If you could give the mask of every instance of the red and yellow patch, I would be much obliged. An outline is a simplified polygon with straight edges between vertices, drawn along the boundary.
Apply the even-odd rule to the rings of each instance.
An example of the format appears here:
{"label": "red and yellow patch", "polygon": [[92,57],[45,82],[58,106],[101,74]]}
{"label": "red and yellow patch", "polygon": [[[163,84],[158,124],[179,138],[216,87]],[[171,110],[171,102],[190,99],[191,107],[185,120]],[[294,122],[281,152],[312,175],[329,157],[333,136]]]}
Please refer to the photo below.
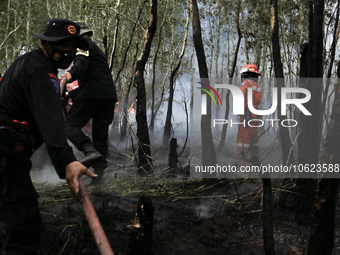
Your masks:
{"label": "red and yellow patch", "polygon": [[76,34],[76,30],[77,31],[75,26],[71,25],[68,25],[67,30],[69,33],[73,35]]}

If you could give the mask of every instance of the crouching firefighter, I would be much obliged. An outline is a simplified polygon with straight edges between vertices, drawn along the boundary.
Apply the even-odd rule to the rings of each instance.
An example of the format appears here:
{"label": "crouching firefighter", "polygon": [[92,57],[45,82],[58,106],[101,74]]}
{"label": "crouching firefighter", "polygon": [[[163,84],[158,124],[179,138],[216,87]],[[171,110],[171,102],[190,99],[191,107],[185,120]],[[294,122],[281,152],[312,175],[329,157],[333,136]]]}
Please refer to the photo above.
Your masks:
{"label": "crouching firefighter", "polygon": [[262,100],[262,93],[261,89],[257,83],[258,78],[261,74],[259,73],[256,65],[252,64],[247,64],[240,71],[242,80],[241,89],[244,95],[244,104],[245,114],[240,116],[240,122],[244,122],[246,124],[239,126],[237,137],[237,145],[238,165],[242,165],[243,161],[249,158],[254,155],[259,159],[259,144],[258,129],[256,126],[256,122],[252,122],[251,126],[248,125],[248,121],[259,118],[256,115],[250,112],[248,107],[247,100],[247,89],[252,87],[252,97],[253,107],[257,110]]}
{"label": "crouching firefighter", "polygon": [[31,162],[30,158],[34,151],[44,143],[59,177],[66,180],[72,192],[76,197],[79,190],[79,179],[84,173],[92,177],[97,177],[83,165],[77,161],[67,141],[64,129],[64,122],[60,97],[60,88],[57,73],[57,68],[66,69],[72,61],[77,48],[88,49],[88,43],[79,36],[80,27],[75,23],[69,20],[56,18],[49,21],[43,33],[37,33],[33,35],[41,40],[41,47],[25,54],[16,59],[6,72],[0,83],[0,227],[5,229],[6,234],[5,249],[6,255],[33,255],[38,254],[40,239],[44,228],[38,206],[37,195],[30,177]]}
{"label": "crouching firefighter", "polygon": [[[84,153],[85,157],[80,162],[89,168],[91,165],[95,172],[99,177],[91,181],[90,185],[98,185],[104,176],[104,172],[108,165],[107,159],[108,155],[108,147],[109,127],[112,123],[114,116],[115,105],[117,101],[117,96],[110,69],[108,65],[107,56],[90,38],[93,34],[84,21],[77,22],[81,29],[80,34],[89,44],[89,51],[78,51],[74,60],[74,64],[69,71],[64,73],[61,77],[66,77],[69,83],[78,79],[79,88],[75,90],[70,91],[69,95],[73,103],[65,121],[65,130],[67,138],[71,141],[76,148]],[[90,121],[92,118],[92,140],[84,133],[82,129],[86,123]]]}

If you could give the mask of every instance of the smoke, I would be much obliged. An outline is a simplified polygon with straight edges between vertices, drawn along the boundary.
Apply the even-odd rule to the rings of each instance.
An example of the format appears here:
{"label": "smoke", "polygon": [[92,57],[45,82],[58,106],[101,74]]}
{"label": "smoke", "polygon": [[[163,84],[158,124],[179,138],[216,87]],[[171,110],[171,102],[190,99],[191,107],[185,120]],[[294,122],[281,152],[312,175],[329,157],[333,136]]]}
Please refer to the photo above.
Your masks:
{"label": "smoke", "polygon": [[198,205],[194,207],[195,212],[196,212],[197,217],[202,218],[208,218],[213,217],[213,213],[212,215],[211,210],[213,208],[215,204],[214,201],[210,200],[201,200],[201,204]]}
{"label": "smoke", "polygon": [[66,182],[65,180],[59,178],[52,164],[47,164],[43,169],[39,169],[33,168],[31,172],[31,177],[33,181],[34,182],[38,183],[51,184],[55,185],[58,184],[62,184]]}
{"label": "smoke", "polygon": [[56,172],[54,167],[51,162],[45,146],[45,144],[44,144],[32,155],[31,159],[32,163],[31,177],[33,182],[38,183],[43,183],[56,185],[57,184],[65,183],[65,180],[60,179]]}

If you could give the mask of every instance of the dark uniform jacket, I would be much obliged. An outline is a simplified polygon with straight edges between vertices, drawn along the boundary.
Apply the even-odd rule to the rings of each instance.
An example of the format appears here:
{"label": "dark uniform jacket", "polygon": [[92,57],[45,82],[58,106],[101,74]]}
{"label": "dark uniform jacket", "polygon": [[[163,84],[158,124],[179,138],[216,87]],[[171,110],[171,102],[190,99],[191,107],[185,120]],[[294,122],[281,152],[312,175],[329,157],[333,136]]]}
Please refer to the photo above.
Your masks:
{"label": "dark uniform jacket", "polygon": [[72,80],[78,80],[79,88],[70,92],[70,96],[72,100],[95,99],[112,99],[117,100],[116,90],[115,89],[110,71],[108,66],[107,57],[103,51],[89,38],[86,38],[89,44],[89,57],[81,54],[77,54],[72,67],[69,71],[72,76]]}
{"label": "dark uniform jacket", "polygon": [[35,149],[44,142],[52,162],[60,178],[65,178],[65,166],[76,160],[69,145],[68,145],[64,129],[64,122],[60,97],[60,92],[59,81],[56,75],[56,71],[41,49],[38,49],[25,54],[16,59],[6,72],[0,84],[0,120],[9,122],[10,123],[14,120],[25,121],[29,124],[31,133],[36,139]]}

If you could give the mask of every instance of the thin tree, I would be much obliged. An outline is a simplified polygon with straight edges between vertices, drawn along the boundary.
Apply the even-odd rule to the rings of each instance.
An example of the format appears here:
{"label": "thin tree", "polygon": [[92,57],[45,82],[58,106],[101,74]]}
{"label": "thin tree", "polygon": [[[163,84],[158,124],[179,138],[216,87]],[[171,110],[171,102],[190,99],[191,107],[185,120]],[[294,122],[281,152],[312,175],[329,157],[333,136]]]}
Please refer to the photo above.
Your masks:
{"label": "thin tree", "polygon": [[[240,25],[240,20],[241,4],[241,0],[238,0],[237,5],[237,14],[236,23],[237,27],[238,39],[236,47],[233,61],[231,70],[229,74],[229,84],[232,84],[232,80],[235,72],[240,44],[242,39],[242,35]],[[221,136],[220,143],[217,148],[219,152],[223,147],[225,143],[226,136],[227,130],[228,125],[223,125]],[[229,112],[230,108],[229,103],[230,94],[230,90],[228,90],[226,94],[226,106],[224,119],[228,120],[229,116]]]}
{"label": "thin tree", "polygon": [[[296,217],[299,222],[306,221],[310,223],[311,219],[313,206],[313,202],[315,195],[316,188],[315,184],[315,180],[310,178],[298,178],[296,181],[296,190],[298,194],[295,198],[294,208],[296,208]],[[303,130],[307,130],[308,126],[306,126],[305,115],[300,111],[299,118],[299,122],[298,149],[298,162],[300,163],[304,162],[303,160],[306,148],[305,147],[304,142],[308,139],[307,134],[308,133]],[[300,63],[300,87],[305,87],[308,74],[308,50],[309,46],[307,42],[301,46],[300,56],[301,54]]]}
{"label": "thin tree", "polygon": [[188,13],[184,35],[182,50],[178,58],[177,64],[173,70],[171,72],[170,77],[169,92],[169,96],[167,112],[166,119],[163,136],[163,145],[167,145],[169,141],[172,126],[171,122],[172,114],[172,106],[174,95],[174,84],[175,76],[180,67],[182,59],[184,55],[186,47],[189,23],[189,13]]}
{"label": "thin tree", "polygon": [[[142,13],[143,7],[145,4],[146,0],[144,0],[140,8],[140,10],[137,18],[132,29],[129,42],[125,52],[124,54],[123,61],[121,68],[118,70],[117,75],[114,81],[115,84],[118,81],[120,74],[124,68],[125,66],[126,61],[128,52],[132,44],[133,38],[135,35],[135,29],[137,25],[139,20]],[[148,30],[146,33],[147,36],[148,32]],[[144,71],[144,66],[143,69]],[[112,69],[112,66],[111,67]]]}
{"label": "thin tree", "polygon": [[[273,203],[273,198],[271,185],[271,181],[270,177],[268,173],[264,173],[262,177],[263,189],[262,200],[263,198],[263,205],[262,218],[264,249],[266,255],[274,255],[275,253],[274,233],[273,224],[273,211],[272,207]],[[251,158],[250,162],[255,166],[261,167],[261,163],[260,161],[257,157],[253,155]]]}
{"label": "thin tree", "polygon": [[[273,57],[274,67],[278,90],[279,93],[278,98],[278,105],[281,105],[281,90],[284,86],[284,81],[283,68],[281,60],[280,46],[279,39],[279,34],[278,13],[277,0],[270,0],[271,26],[271,34]],[[292,146],[288,129],[281,125],[279,126],[281,142],[282,150],[282,158],[283,164],[292,164],[294,160],[292,150]],[[281,113],[281,107],[278,107],[278,117],[281,121],[284,119]]]}
{"label": "thin tree", "polygon": [[[116,15],[115,22],[115,26],[113,42],[112,46],[112,50],[110,55],[109,68],[111,72],[113,68],[113,63],[116,51],[117,40],[119,24],[120,20],[118,15],[116,12],[115,17]],[[120,0],[118,0],[116,4],[115,9],[117,10],[120,4]]]}
{"label": "thin tree", "polygon": [[326,85],[323,95],[323,99],[322,104],[321,114],[324,114],[325,107],[328,96],[328,93],[330,84],[330,80],[332,72],[332,69],[334,61],[336,49],[338,38],[337,34],[338,30],[339,13],[340,5],[340,1],[338,1],[337,8],[337,12],[334,27],[333,36],[333,40],[330,51],[330,62],[327,74],[327,78]]}
{"label": "thin tree", "polygon": [[146,63],[149,57],[152,41],[156,30],[157,24],[157,0],[150,0],[150,18],[148,28],[146,32],[145,37],[144,45],[142,53],[140,57],[137,61],[135,73],[134,85],[137,89],[137,107],[136,114],[137,128],[138,150],[139,159],[138,168],[139,166],[138,173],[141,174],[151,172],[153,168],[153,163],[152,163],[149,133],[147,120],[146,101],[146,94],[144,76],[144,72]]}
{"label": "thin tree", "polygon": [[323,74],[323,35],[324,13],[324,0],[316,0],[313,2],[310,0],[308,1],[309,9],[309,14],[308,59],[308,78],[306,81],[305,88],[309,90],[311,94],[311,98],[305,105],[312,115],[310,116],[303,116],[302,122],[303,121],[301,134],[303,137],[298,145],[304,149],[299,156],[299,163],[306,164],[314,164],[318,163],[320,150],[321,134],[321,112],[322,104],[321,100],[323,87],[320,83],[320,79],[313,79],[316,78],[322,78]]}
{"label": "thin tree", "polygon": [[[190,0],[190,8],[192,24],[193,36],[194,45],[196,53],[199,68],[200,78],[208,81],[209,77],[204,48],[202,40],[200,19],[199,16],[199,12],[196,0]],[[211,125],[211,99],[207,95],[207,114],[201,116],[201,128],[202,150],[202,165],[216,165],[216,157],[212,134]],[[200,93],[205,94],[204,90]]]}
{"label": "thin tree", "polygon": [[128,87],[124,100],[123,107],[123,116],[121,128],[121,139],[125,137],[127,132],[128,122],[128,104],[130,96],[130,93],[133,81],[134,76],[133,75],[133,70],[135,70],[136,66],[136,62],[138,51],[138,43],[136,43],[136,50],[132,64],[131,69],[132,67],[132,73]]}
{"label": "thin tree", "polygon": [[[318,180],[317,187],[317,194],[315,200],[315,211],[313,217],[313,221],[308,248],[308,255],[316,255],[320,254],[329,255],[333,254],[334,246],[334,232],[336,209],[336,205],[338,201],[339,187],[339,179],[333,178],[324,178]],[[340,141],[340,136],[339,132],[340,126],[340,83],[338,82],[332,111],[332,115],[324,148],[321,159],[321,165],[325,164],[328,167],[335,167],[339,168],[340,156],[340,152],[338,148]],[[338,78],[340,78],[339,71],[339,66],[338,69]]]}
{"label": "thin tree", "polygon": [[167,16],[167,9],[169,0],[168,0],[166,4],[164,16],[163,20],[159,29],[158,36],[158,42],[156,50],[154,56],[152,68],[152,83],[151,88],[152,92],[151,105],[151,114],[150,127],[149,125],[151,136],[153,133],[154,129],[154,125],[156,116],[155,105],[155,90],[156,70],[156,66],[159,50],[161,45],[162,37],[162,32]]}

